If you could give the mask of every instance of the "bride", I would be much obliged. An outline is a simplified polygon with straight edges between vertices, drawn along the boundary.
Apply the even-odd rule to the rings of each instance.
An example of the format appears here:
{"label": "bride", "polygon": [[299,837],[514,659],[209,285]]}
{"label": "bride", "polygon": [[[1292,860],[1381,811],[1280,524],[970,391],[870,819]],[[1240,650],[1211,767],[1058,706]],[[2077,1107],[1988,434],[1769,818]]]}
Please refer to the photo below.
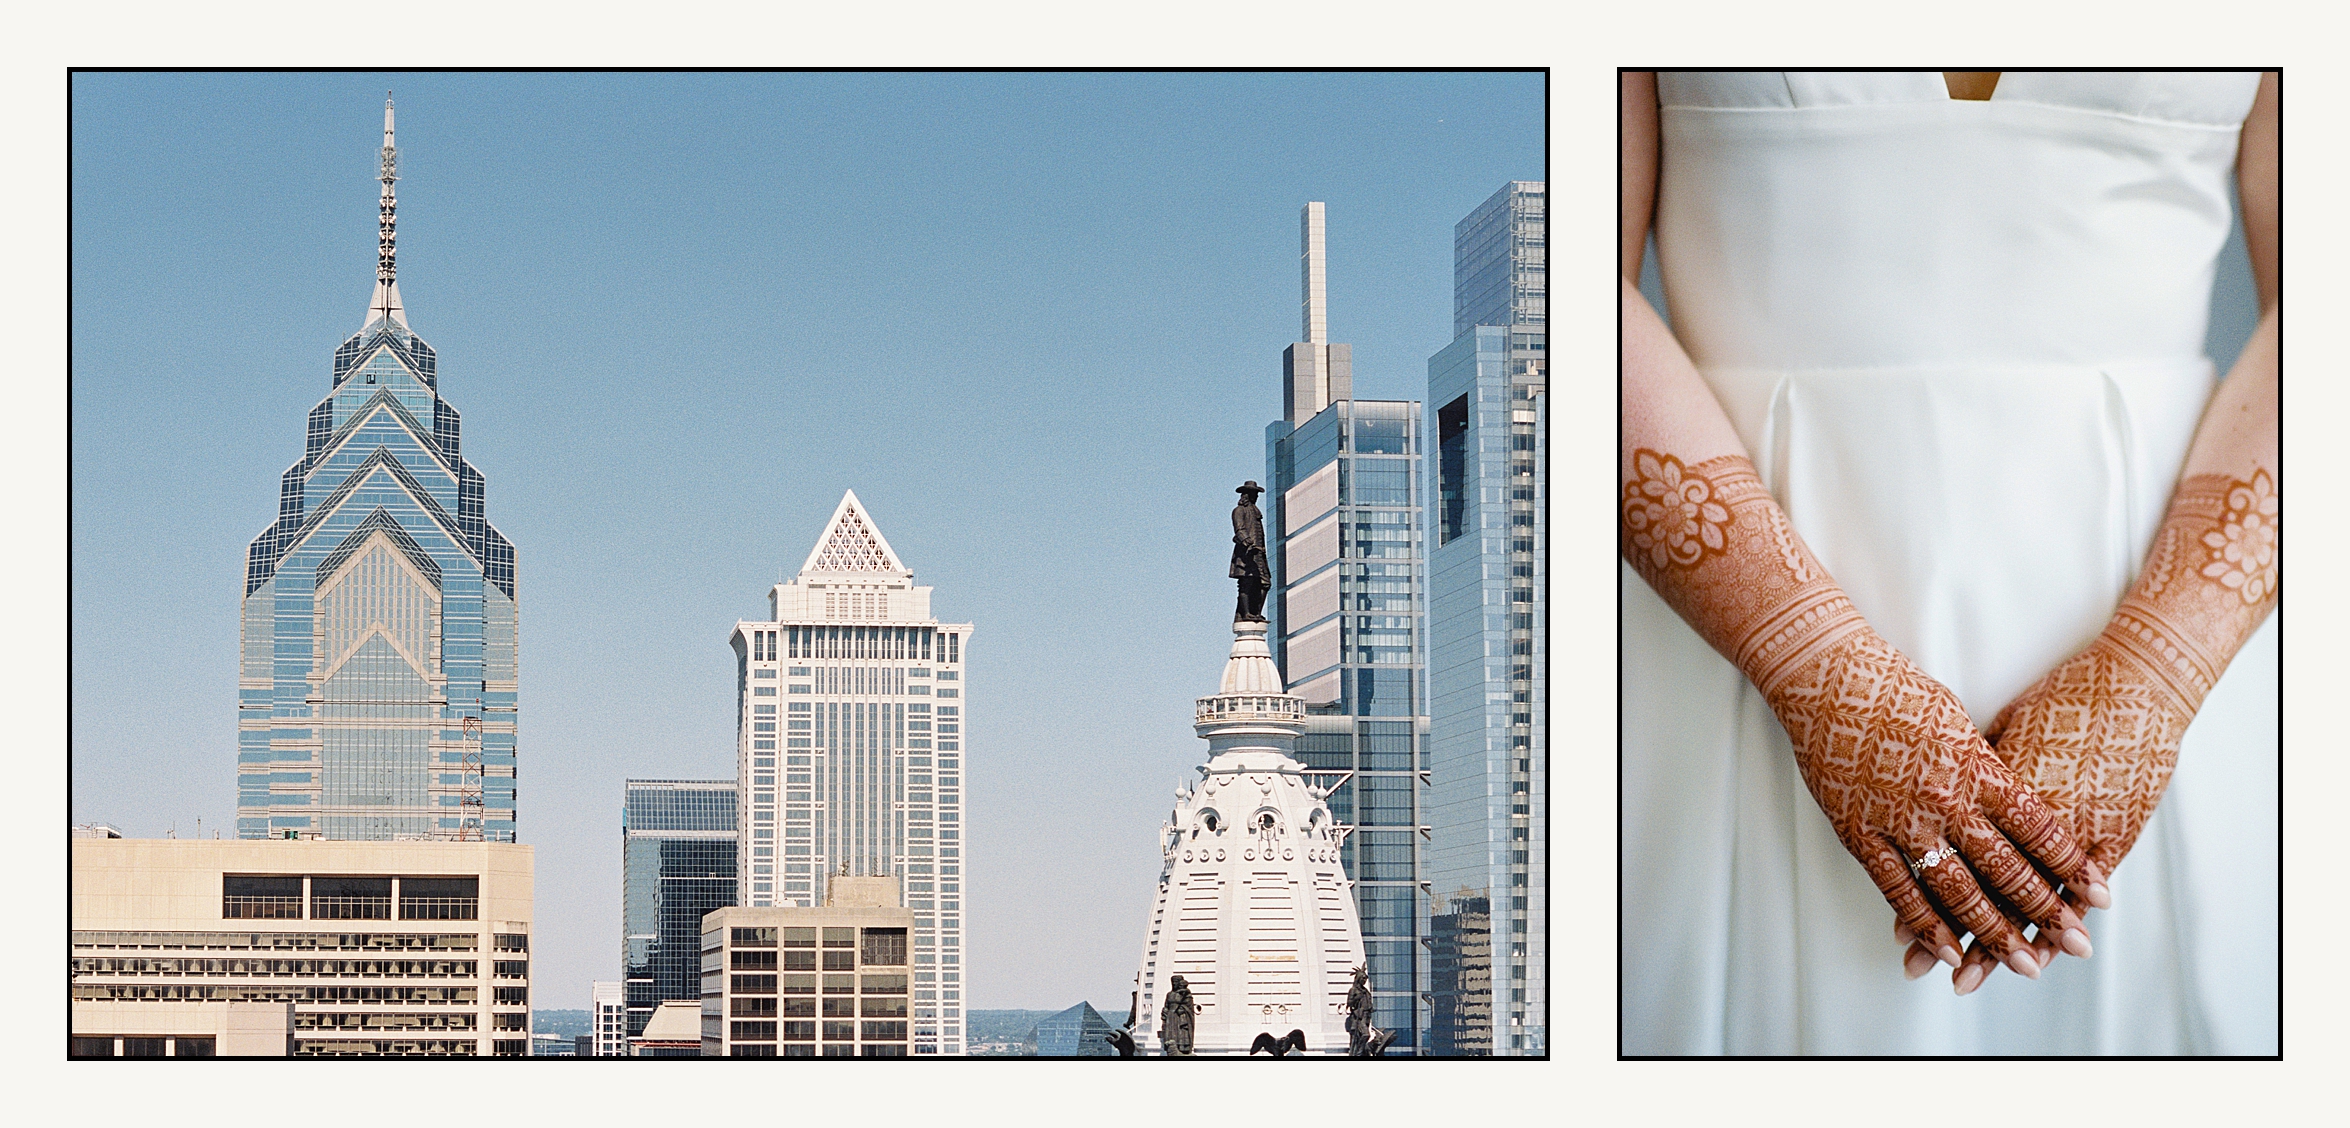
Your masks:
{"label": "bride", "polygon": [[[1629,74],[1624,81],[1621,541],[1623,559],[1623,1051],[1628,1054],[2269,1054],[2276,1053],[2275,626],[2279,571],[2277,93],[2274,73],[1751,73]],[[2223,381],[2202,353],[2215,260],[2230,228],[2234,180],[2263,316]],[[1653,229],[1671,328],[1636,289],[1645,243]],[[1915,982],[1940,964],[1948,986]]]}

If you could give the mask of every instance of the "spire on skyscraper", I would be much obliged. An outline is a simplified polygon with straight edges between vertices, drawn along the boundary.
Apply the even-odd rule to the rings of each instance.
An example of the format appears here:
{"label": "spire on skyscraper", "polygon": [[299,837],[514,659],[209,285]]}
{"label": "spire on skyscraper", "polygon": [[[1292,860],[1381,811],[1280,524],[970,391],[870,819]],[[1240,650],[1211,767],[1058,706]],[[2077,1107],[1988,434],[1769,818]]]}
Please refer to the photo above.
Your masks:
{"label": "spire on skyscraper", "polygon": [[368,323],[387,318],[404,328],[408,326],[396,281],[396,202],[395,191],[397,152],[394,141],[394,110],[390,94],[387,90],[380,175],[382,190],[379,203],[379,250],[377,280],[371,301]]}

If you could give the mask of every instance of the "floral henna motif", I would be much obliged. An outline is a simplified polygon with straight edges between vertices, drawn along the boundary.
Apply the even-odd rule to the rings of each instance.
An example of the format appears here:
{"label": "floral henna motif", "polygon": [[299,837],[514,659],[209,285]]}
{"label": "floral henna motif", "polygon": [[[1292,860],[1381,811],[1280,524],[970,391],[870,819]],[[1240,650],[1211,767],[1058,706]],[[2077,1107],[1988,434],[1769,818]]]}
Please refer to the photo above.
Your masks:
{"label": "floral henna motif", "polygon": [[2221,528],[2205,533],[2201,542],[2211,549],[2211,560],[2201,570],[2201,574],[2239,592],[2246,604],[2256,604],[2276,589],[2275,562],[2279,504],[2269,474],[2259,470],[2251,482],[2231,482],[2227,497],[2227,510]]}
{"label": "floral henna motif", "polygon": [[2099,637],[2004,709],[1989,730],[1998,754],[2058,812],[2089,856],[2109,873],[2128,852],[2167,787],[2187,725],[2234,654],[2258,627],[2278,597],[2279,502],[2271,474],[2261,469],[2248,481],[2208,474],[2183,480],[2139,579]]}
{"label": "floral henna motif", "polygon": [[1678,459],[1642,449],[1636,453],[1636,479],[1625,486],[1622,520],[1634,552],[1647,558],[1651,567],[1694,565],[1710,553],[1719,555],[1726,547],[1730,512],[1714,498],[1713,484],[1703,476],[1686,473]]}
{"label": "floral henna motif", "polygon": [[1624,485],[1621,518],[1624,557],[1693,627],[1765,691],[1809,655],[1866,625],[1848,599],[1804,548],[1745,457],[1726,456],[1688,467],[1672,456],[1641,448],[1634,453],[1635,476]]}
{"label": "floral henna motif", "polygon": [[[2024,943],[1977,881],[1997,890],[2038,924],[2056,924],[2066,910],[2017,845],[2059,874],[2076,872],[2083,859],[2058,820],[1993,755],[1954,696],[1877,635],[1805,547],[1745,457],[1727,456],[1688,466],[1668,454],[1638,449],[1621,497],[1622,554],[1692,627],[1752,680],[1788,731],[1804,781],[1841,838],[1915,935],[1954,944],[1934,905],[2006,954]],[[1938,864],[1912,869],[1912,861],[1932,856]],[[1942,859],[1955,846],[1964,864]]]}

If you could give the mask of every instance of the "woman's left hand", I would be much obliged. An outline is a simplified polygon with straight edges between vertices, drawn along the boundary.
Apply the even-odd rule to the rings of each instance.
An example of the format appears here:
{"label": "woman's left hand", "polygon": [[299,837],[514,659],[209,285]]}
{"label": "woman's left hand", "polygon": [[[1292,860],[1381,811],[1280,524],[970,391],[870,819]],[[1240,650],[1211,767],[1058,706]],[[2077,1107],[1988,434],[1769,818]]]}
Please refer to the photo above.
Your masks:
{"label": "woman's left hand", "polygon": [[[2029,688],[1995,718],[1986,733],[1997,756],[2054,811],[2101,874],[2111,874],[2128,853],[2168,785],[2191,714],[2137,659],[2120,652],[2106,636],[2101,637]],[[1953,980],[1962,995],[1979,986],[1997,960],[1971,946]],[[2078,913],[2110,903],[2106,887],[2097,882],[2063,891],[2064,900]],[[2032,943],[2044,967],[2061,950],[2085,957],[2089,945],[2042,933]],[[1905,966],[1916,967],[1917,948]]]}

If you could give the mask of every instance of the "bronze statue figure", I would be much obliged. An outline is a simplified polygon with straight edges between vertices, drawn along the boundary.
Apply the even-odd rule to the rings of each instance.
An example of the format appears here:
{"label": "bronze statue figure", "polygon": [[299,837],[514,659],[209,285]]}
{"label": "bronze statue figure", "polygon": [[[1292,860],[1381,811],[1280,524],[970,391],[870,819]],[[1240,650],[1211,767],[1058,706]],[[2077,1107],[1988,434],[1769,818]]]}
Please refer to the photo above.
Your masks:
{"label": "bronze statue figure", "polygon": [[1193,1049],[1195,1017],[1198,1009],[1183,975],[1171,976],[1170,985],[1161,1011],[1159,1035],[1167,1057],[1191,1056]]}
{"label": "bronze statue figure", "polygon": [[1373,1024],[1374,1001],[1368,981],[1367,966],[1359,965],[1353,969],[1353,982],[1347,995],[1347,1016],[1345,1027],[1350,1037],[1349,1056],[1358,1058],[1379,1057],[1396,1034],[1378,1030]]}
{"label": "bronze statue figure", "polygon": [[1233,538],[1234,547],[1228,575],[1238,581],[1238,596],[1235,613],[1235,621],[1266,621],[1262,609],[1271,582],[1262,513],[1256,505],[1256,497],[1266,491],[1252,480],[1235,489],[1242,499],[1232,512]]}

